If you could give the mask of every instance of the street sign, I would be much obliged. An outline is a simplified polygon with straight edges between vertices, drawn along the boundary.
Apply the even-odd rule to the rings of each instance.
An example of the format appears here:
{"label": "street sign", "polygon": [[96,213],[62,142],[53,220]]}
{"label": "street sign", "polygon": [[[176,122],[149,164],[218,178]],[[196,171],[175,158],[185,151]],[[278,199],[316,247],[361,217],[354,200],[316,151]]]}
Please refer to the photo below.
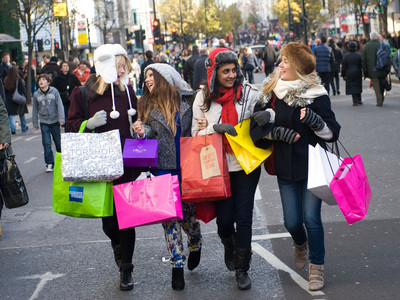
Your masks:
{"label": "street sign", "polygon": [[85,29],[86,28],[86,24],[85,21],[81,21],[83,20],[77,22],[78,29]]}
{"label": "street sign", "polygon": [[148,44],[154,44],[154,38],[152,37],[148,37],[147,42],[148,40]]}
{"label": "street sign", "polygon": [[66,17],[68,15],[67,12],[67,4],[65,3],[54,3],[53,6],[53,13],[55,17]]}
{"label": "street sign", "polygon": [[82,34],[78,34],[78,43],[82,45],[83,44],[88,44],[88,38],[86,33]]}

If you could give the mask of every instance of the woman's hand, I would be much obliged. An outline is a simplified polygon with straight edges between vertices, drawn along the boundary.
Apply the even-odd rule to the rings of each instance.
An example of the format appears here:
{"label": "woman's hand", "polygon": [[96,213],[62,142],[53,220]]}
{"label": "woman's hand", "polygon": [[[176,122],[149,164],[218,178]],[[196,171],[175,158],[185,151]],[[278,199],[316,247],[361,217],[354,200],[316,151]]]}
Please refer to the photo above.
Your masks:
{"label": "woman's hand", "polygon": [[139,117],[135,123],[134,121],[133,128],[133,129],[137,135],[141,138],[143,138],[145,134],[144,127],[142,122],[140,118]]}
{"label": "woman's hand", "polygon": [[7,143],[2,143],[4,144],[0,144],[0,150],[1,150],[5,149],[9,147],[9,144]]}
{"label": "woman's hand", "polygon": [[300,111],[300,120],[301,120],[305,117],[306,113],[306,108],[302,108]]}
{"label": "woman's hand", "polygon": [[194,118],[197,122],[199,131],[200,130],[202,130],[206,128],[208,124],[208,122],[206,118]]}

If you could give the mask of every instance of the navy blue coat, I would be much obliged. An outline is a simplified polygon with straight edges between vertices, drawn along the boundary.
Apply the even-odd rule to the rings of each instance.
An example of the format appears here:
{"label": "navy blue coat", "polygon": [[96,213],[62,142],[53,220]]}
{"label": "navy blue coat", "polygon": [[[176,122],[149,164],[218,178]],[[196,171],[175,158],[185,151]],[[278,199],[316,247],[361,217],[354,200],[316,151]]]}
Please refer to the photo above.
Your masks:
{"label": "navy blue coat", "polygon": [[314,54],[316,57],[316,71],[319,73],[327,72],[331,72],[331,68],[330,66],[334,61],[334,56],[331,48],[325,45],[326,44],[321,44],[314,49]]}

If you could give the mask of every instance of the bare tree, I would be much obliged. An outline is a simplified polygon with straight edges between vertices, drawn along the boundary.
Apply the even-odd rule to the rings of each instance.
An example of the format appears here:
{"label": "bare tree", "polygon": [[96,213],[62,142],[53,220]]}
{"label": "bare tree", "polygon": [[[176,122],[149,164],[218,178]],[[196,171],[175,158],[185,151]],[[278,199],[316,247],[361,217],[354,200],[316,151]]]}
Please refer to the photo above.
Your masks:
{"label": "bare tree", "polygon": [[113,0],[102,0],[100,1],[94,1],[95,9],[95,15],[93,25],[97,27],[102,33],[103,37],[103,43],[107,43],[107,34],[112,32],[116,24],[116,20],[118,13],[115,8]]}
{"label": "bare tree", "polygon": [[[5,2],[0,9],[7,9],[10,14],[19,19],[22,25],[25,29],[27,34],[28,60],[27,89],[27,99],[31,99],[31,84],[32,80],[31,76],[33,51],[36,39],[36,36],[43,27],[53,17],[52,10],[48,7],[52,8],[53,0],[3,0]],[[10,11],[10,10],[11,7],[15,8]]]}

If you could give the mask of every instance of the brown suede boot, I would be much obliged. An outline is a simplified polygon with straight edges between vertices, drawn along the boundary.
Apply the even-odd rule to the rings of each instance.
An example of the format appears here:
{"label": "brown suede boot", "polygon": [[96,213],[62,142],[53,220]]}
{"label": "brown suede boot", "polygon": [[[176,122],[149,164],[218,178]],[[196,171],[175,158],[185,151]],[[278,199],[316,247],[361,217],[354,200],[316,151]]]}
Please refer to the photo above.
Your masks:
{"label": "brown suede boot", "polygon": [[295,243],[293,243],[295,247],[294,257],[295,263],[296,268],[300,270],[304,268],[307,262],[308,256],[308,247],[307,240],[303,245],[299,246]]}
{"label": "brown suede boot", "polygon": [[309,266],[309,290],[312,291],[316,291],[322,289],[324,286],[324,265],[317,265],[310,263]]}

